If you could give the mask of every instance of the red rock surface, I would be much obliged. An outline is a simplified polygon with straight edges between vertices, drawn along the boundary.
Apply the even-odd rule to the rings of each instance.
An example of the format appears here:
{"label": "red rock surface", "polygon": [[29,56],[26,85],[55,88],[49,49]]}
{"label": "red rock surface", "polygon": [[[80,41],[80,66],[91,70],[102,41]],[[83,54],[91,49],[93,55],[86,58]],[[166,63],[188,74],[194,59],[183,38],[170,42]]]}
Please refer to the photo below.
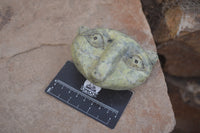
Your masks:
{"label": "red rock surface", "polygon": [[119,121],[116,127],[112,130],[80,113],[44,93],[44,91],[48,84],[67,60],[71,60],[70,46],[79,26],[84,25],[90,27],[98,27],[111,28],[125,33],[133,37],[146,50],[155,50],[155,45],[148,24],[142,11],[140,0],[130,1],[103,1],[92,0],[90,1],[66,0],[41,0],[1,0],[0,5],[0,11],[2,15],[0,17],[0,98],[0,132],[39,132],[46,133],[61,132],[74,133],[78,132],[89,133],[113,132],[117,133],[126,132],[131,132],[135,133],[142,132],[169,132],[173,129],[175,122],[173,110],[167,93],[167,89],[163,74],[159,63],[156,64],[150,77],[144,84],[135,89],[135,94],[132,98]]}

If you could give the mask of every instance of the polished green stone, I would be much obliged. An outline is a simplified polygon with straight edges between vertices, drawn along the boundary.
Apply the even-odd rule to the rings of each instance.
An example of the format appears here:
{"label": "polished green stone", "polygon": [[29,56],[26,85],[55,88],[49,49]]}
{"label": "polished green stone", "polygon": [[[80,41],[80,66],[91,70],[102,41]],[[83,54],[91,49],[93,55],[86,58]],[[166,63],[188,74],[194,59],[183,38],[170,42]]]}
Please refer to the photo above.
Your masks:
{"label": "polished green stone", "polygon": [[85,77],[87,79],[96,85],[105,88],[115,90],[124,90],[131,89],[143,83],[149,76],[152,70],[153,66],[156,62],[158,58],[156,53],[151,51],[146,51],[134,40],[128,36],[118,31],[113,30],[109,29],[99,29],[101,28],[93,29],[89,29],[85,27],[80,27],[79,33],[74,40],[72,46],[72,57],[76,67]]}

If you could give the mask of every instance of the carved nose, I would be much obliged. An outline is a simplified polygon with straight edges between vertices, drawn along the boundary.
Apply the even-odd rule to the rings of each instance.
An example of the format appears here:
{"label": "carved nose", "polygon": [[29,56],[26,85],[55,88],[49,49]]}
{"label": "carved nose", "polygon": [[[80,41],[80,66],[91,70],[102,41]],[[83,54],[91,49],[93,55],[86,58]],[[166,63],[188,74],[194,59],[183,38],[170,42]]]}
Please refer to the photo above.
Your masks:
{"label": "carved nose", "polygon": [[119,43],[113,42],[102,54],[99,60],[92,71],[91,75],[95,83],[96,82],[101,82],[103,81],[112,73],[123,55],[124,55],[128,48],[128,46],[122,43]]}

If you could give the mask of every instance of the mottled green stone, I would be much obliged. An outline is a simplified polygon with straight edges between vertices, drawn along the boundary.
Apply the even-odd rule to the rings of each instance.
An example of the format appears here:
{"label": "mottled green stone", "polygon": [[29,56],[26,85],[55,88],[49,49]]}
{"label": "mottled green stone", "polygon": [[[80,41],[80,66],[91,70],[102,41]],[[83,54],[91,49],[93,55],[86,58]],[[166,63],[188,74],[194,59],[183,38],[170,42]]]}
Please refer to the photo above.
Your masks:
{"label": "mottled green stone", "polygon": [[148,51],[143,50],[139,44],[128,36],[118,31],[113,30],[109,29],[89,29],[85,27],[80,27],[79,33],[74,40],[72,46],[72,57],[76,67],[85,77],[87,79],[96,85],[105,88],[115,90],[124,90],[131,89],[143,83],[149,76],[152,70],[153,65],[155,64],[158,58],[155,52]]}

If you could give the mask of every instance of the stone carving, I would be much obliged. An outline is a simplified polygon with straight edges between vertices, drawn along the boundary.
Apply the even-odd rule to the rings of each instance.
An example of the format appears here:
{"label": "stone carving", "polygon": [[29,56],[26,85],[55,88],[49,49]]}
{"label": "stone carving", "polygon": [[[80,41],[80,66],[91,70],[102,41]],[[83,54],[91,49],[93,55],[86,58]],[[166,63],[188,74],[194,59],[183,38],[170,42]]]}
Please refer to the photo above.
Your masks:
{"label": "stone carving", "polygon": [[139,44],[128,36],[124,34],[114,30],[108,29],[89,29],[86,27],[80,27],[79,33],[74,40],[72,46],[72,56],[74,63],[77,68],[85,77],[87,79],[96,85],[105,88],[115,90],[124,90],[131,89],[143,83],[149,76],[152,70],[153,65],[155,64],[158,58],[156,53],[151,51],[147,51],[143,50]]}

